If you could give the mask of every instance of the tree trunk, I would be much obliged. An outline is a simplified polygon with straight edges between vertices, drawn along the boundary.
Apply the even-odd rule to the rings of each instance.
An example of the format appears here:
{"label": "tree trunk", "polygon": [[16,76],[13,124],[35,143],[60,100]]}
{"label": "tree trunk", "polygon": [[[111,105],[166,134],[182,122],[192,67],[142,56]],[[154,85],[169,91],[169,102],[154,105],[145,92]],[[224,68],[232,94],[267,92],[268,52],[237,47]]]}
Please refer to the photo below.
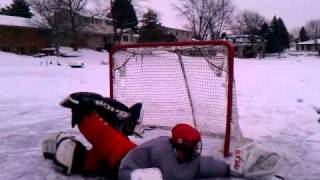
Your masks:
{"label": "tree trunk", "polygon": [[76,28],[74,26],[72,29],[73,35],[72,33],[73,45],[73,51],[78,51],[79,44],[78,43],[78,33]]}

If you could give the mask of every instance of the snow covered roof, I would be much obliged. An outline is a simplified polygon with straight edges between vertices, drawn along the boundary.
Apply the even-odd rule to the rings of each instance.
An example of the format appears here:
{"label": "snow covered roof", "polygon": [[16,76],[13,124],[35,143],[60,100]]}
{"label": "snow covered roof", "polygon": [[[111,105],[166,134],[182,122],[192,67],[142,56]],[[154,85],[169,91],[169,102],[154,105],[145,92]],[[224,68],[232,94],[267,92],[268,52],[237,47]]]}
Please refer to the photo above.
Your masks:
{"label": "snow covered roof", "polygon": [[267,41],[261,36],[253,35],[253,36],[246,34],[239,34],[237,35],[228,35],[225,39],[237,46],[248,46],[257,45],[258,43],[262,43]]}
{"label": "snow covered roof", "polygon": [[109,34],[113,34],[113,27],[111,26],[105,25],[101,25],[92,24],[88,25],[82,28],[84,29],[81,29],[85,32],[87,32],[97,34],[101,34],[105,35]]}
{"label": "snow covered roof", "polygon": [[38,28],[38,26],[34,23],[32,23],[32,18],[26,18],[13,16],[1,15],[0,16],[0,26],[8,26],[21,27],[34,28]]}
{"label": "snow covered roof", "polygon": [[172,27],[166,26],[162,26],[163,28],[175,30],[182,31],[192,32],[191,31],[180,27]]}
{"label": "snow covered roof", "polygon": [[231,38],[252,38],[250,37],[258,38],[262,38],[262,36],[254,35],[253,36],[248,34],[236,34],[232,35],[229,35],[226,37]]}
{"label": "snow covered roof", "polygon": [[297,43],[297,45],[309,45],[316,44],[320,44],[320,39],[314,39],[312,40],[305,41],[303,42]]}

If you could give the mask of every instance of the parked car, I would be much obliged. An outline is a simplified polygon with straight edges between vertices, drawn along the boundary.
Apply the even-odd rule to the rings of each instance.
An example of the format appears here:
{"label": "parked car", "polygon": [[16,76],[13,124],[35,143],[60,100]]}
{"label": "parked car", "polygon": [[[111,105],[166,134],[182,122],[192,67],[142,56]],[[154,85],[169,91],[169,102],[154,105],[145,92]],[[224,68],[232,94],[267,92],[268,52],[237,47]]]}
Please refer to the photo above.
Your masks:
{"label": "parked car", "polygon": [[81,61],[71,61],[67,63],[69,64],[68,65],[72,68],[84,68],[84,63]]}
{"label": "parked car", "polygon": [[34,57],[41,58],[47,56],[46,54],[42,53],[39,53],[31,55]]}

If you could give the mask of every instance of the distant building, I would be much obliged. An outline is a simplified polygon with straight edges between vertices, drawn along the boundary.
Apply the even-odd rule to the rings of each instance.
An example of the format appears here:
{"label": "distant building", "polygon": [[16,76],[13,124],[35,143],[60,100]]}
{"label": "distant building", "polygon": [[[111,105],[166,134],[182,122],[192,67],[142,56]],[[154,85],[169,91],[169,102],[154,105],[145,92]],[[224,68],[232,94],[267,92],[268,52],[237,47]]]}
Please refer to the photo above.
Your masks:
{"label": "distant building", "polygon": [[[112,19],[102,16],[94,16],[89,13],[91,12],[82,12],[79,17],[79,21],[83,24],[79,33],[79,42],[78,46],[84,48],[88,48],[97,50],[110,49],[114,43],[114,32],[112,24]],[[132,43],[137,42],[137,34],[130,30],[125,30],[121,39],[120,42],[122,44]],[[68,46],[72,46],[72,40],[71,36],[67,37],[63,40],[63,45]],[[68,18],[67,12],[61,10],[60,14],[64,17]],[[66,28],[68,25],[68,20],[66,20]]]}
{"label": "distant building", "polygon": [[[33,20],[35,19],[19,17],[12,16],[0,15],[0,49],[1,51],[17,53],[18,54],[35,54],[41,51],[41,50],[50,46],[50,36],[51,28],[44,29]],[[84,24],[79,33],[79,42],[78,46],[81,48],[88,48],[96,50],[100,50],[107,49],[111,48],[114,43],[114,33],[111,20],[107,18],[97,16],[81,15],[80,19]],[[138,36],[136,33],[130,30],[125,30],[121,39],[120,43],[124,44],[137,42]],[[62,46],[73,46],[71,36],[65,35]]]}
{"label": "distant building", "polygon": [[234,47],[235,57],[242,58],[249,58],[256,57],[260,55],[264,56],[266,48],[266,42],[267,42],[263,37],[254,35],[255,36],[251,36],[246,34],[243,34],[239,35],[228,35],[226,38],[226,40],[233,44]]}
{"label": "distant building", "polygon": [[174,28],[170,27],[162,26],[163,29],[169,33],[170,33],[176,37],[178,42],[185,41],[191,41],[193,38],[193,33],[190,31],[183,29]]}
{"label": "distant building", "polygon": [[48,47],[49,41],[48,34],[49,30],[40,28],[34,24],[30,18],[15,17],[13,16],[0,15],[0,49],[1,51],[17,53],[18,54],[34,54],[38,52],[41,48]]}
{"label": "distant building", "polygon": [[312,39],[314,40],[310,40],[303,42],[296,43],[296,50],[299,51],[303,51],[316,52],[320,50],[320,39]]}

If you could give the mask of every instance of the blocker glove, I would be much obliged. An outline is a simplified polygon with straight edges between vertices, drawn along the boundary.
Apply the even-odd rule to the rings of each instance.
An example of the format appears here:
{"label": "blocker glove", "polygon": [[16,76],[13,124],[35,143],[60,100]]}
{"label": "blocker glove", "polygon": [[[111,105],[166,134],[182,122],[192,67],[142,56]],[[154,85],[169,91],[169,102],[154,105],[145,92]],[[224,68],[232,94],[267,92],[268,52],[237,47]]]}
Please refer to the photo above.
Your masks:
{"label": "blocker glove", "polygon": [[94,112],[98,113],[102,118],[102,119],[108,123],[113,127],[121,132],[125,135],[130,135],[134,134],[139,135],[134,131],[136,126],[139,122],[140,112],[142,107],[142,103],[137,103],[129,108],[125,105],[118,101],[114,99],[104,97],[98,94],[90,92],[77,92],[71,94],[63,100],[60,104],[64,107],[70,108],[72,111],[72,127],[80,123],[84,116],[89,113]]}

